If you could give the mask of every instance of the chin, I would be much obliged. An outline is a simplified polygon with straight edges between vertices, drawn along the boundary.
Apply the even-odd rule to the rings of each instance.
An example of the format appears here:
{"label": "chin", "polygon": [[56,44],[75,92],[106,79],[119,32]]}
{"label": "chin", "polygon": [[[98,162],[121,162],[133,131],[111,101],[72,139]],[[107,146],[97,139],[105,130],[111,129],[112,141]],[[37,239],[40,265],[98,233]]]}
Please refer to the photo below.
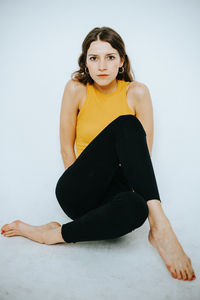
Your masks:
{"label": "chin", "polygon": [[97,78],[96,80],[92,79],[98,84],[104,86],[104,85],[108,85],[113,82],[116,78],[111,79],[109,75],[108,77],[102,78]]}

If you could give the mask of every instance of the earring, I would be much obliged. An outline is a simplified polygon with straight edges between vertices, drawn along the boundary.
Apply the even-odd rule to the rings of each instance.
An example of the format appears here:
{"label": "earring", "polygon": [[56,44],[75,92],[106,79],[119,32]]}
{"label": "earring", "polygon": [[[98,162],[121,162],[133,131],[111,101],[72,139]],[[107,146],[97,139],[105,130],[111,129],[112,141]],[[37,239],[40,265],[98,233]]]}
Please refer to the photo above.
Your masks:
{"label": "earring", "polygon": [[85,73],[88,74],[89,74],[88,69],[89,68],[85,67]]}
{"label": "earring", "polygon": [[[124,68],[123,66],[119,68],[120,71],[118,71],[119,73],[120,74],[124,72]],[[121,69],[121,70],[120,70],[120,69]],[[123,69],[123,70],[122,70],[122,69]]]}

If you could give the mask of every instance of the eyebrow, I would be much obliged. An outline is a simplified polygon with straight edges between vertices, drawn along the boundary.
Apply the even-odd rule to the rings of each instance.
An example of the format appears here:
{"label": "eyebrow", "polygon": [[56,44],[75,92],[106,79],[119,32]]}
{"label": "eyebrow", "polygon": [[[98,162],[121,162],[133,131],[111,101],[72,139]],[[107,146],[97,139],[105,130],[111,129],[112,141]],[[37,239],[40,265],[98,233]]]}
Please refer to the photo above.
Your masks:
{"label": "eyebrow", "polygon": [[[99,56],[96,54],[90,54],[87,56]],[[107,53],[109,54],[105,54],[108,55],[115,54],[116,56],[116,53]]]}

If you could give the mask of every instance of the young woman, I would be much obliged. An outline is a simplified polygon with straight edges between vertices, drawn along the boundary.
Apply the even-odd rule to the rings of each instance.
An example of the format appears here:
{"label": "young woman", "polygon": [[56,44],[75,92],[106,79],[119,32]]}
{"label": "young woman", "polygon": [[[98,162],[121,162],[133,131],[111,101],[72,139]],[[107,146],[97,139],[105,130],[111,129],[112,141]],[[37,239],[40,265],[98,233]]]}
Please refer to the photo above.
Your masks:
{"label": "young woman", "polygon": [[[151,159],[153,140],[153,111],[150,93],[146,85],[133,80],[129,59],[126,53],[124,43],[119,34],[109,27],[93,28],[86,37],[82,46],[82,53],[79,59],[80,70],[72,74],[76,75],[67,82],[62,101],[60,120],[60,130],[61,152],[65,168],[66,169],[58,181],[55,189],[57,199],[64,212],[73,220],[63,225],[53,222],[40,226],[33,226],[17,220],[2,227],[2,233],[6,236],[20,235],[41,243],[49,244],[68,243],[116,238],[124,235],[143,225],[148,216],[150,227],[148,238],[150,243],[156,248],[171,274],[175,278],[182,280],[193,280],[195,277],[190,258],[186,255],[175,234],[170,223],[163,210]],[[76,155],[74,149],[75,139],[76,137]]]}

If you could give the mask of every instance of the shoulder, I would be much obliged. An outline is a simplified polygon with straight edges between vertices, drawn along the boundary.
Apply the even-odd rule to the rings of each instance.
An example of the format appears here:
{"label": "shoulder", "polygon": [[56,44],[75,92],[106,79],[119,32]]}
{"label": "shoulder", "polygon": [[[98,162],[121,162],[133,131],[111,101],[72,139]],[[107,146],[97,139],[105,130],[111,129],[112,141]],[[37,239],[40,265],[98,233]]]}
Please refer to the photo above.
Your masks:
{"label": "shoulder", "polygon": [[138,99],[140,99],[144,98],[145,94],[149,93],[149,90],[146,84],[136,81],[132,81],[132,83],[131,81],[128,87],[128,92]]}
{"label": "shoulder", "polygon": [[134,81],[130,83],[128,92],[130,97],[134,103],[134,106],[136,111],[141,108],[143,109],[145,107],[147,108],[151,106],[152,104],[151,96],[149,90],[149,89],[146,84],[136,81]]}
{"label": "shoulder", "polygon": [[70,79],[66,84],[65,89],[66,89],[70,92],[74,94],[76,96],[83,92],[85,89],[86,91],[86,85],[85,85],[77,80],[73,79]]}
{"label": "shoulder", "polygon": [[[147,114],[145,118],[145,119],[149,118],[150,114],[153,114],[153,107],[150,93],[148,88],[146,84],[136,81],[130,82],[128,94],[129,95],[130,103],[132,103],[132,104],[137,116],[142,120],[141,114],[142,115]],[[143,124],[145,122],[144,120]]]}
{"label": "shoulder", "polygon": [[67,81],[67,82],[64,89],[64,94],[63,98],[64,102],[71,103],[69,104],[74,106],[72,107],[76,107],[77,111],[78,111],[83,98],[85,98],[86,92],[86,85],[85,85],[77,80],[73,79],[71,79]]}

